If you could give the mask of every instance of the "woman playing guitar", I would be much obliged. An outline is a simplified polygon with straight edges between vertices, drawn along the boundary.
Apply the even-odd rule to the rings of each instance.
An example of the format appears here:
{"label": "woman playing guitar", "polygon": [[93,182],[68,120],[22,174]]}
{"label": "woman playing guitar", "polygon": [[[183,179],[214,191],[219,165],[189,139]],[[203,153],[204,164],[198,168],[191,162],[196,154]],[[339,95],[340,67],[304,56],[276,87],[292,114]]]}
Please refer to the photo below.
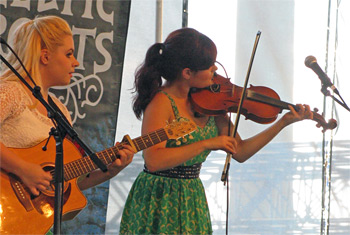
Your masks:
{"label": "woman playing guitar", "polygon": [[[47,116],[47,109],[34,98],[11,70],[3,64],[0,79],[0,154],[1,170],[17,176],[29,190],[33,196],[37,196],[52,184],[52,175],[38,164],[28,160],[37,156],[26,156],[22,159],[10,148],[29,148],[38,144],[47,138],[53,123]],[[51,86],[64,86],[69,84],[74,70],[79,64],[74,55],[74,44],[71,30],[66,21],[56,16],[44,16],[29,20],[23,23],[15,30],[12,48],[24,65],[36,84],[41,87],[41,92],[45,100],[48,101],[48,91]],[[92,171],[88,177],[81,177],[77,182],[79,189],[83,190],[101,183],[116,175],[132,161],[134,150],[128,145],[118,152],[119,157],[110,165],[106,174],[99,170]],[[14,55],[9,52],[7,60],[29,84],[34,85],[27,75]],[[71,124],[71,119],[67,108],[57,99],[52,96],[53,100]],[[6,222],[2,220],[1,232]]]}

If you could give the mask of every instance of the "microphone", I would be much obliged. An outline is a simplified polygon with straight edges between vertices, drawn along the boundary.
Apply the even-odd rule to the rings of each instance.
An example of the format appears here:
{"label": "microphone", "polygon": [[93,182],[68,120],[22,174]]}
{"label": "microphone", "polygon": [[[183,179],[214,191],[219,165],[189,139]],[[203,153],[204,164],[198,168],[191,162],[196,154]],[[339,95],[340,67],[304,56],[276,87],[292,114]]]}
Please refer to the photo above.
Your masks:
{"label": "microphone", "polygon": [[316,58],[313,56],[308,56],[307,58],[306,56],[305,62],[304,62],[306,66],[307,67],[313,70],[318,76],[321,81],[322,85],[326,87],[330,87],[334,92],[335,93],[339,95],[339,93],[336,87],[332,83],[330,79],[327,75],[320,67],[317,62]]}

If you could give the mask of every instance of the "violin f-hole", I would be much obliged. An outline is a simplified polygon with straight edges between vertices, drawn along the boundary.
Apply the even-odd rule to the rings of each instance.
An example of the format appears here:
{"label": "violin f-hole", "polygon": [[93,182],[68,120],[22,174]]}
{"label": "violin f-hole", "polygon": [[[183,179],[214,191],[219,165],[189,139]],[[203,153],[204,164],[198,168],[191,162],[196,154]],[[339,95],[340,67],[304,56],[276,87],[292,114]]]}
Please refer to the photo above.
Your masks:
{"label": "violin f-hole", "polygon": [[216,93],[220,92],[220,84],[214,84],[209,86],[209,90],[214,93]]}

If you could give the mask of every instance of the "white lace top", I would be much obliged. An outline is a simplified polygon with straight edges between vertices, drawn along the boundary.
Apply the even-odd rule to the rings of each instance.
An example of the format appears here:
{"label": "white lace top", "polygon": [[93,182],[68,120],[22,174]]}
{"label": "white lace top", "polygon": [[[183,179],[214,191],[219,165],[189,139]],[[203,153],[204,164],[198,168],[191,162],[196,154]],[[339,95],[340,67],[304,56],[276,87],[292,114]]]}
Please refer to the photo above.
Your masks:
{"label": "white lace top", "polygon": [[[28,106],[32,105],[31,99],[23,86],[19,82],[9,81],[4,82],[0,82],[0,140],[5,146],[15,148],[26,148],[31,147],[39,143],[49,137],[50,130],[53,125],[52,121],[48,117],[43,115],[36,109],[29,108]],[[70,122],[71,122],[69,113],[66,107],[56,98],[52,97],[53,100]]]}

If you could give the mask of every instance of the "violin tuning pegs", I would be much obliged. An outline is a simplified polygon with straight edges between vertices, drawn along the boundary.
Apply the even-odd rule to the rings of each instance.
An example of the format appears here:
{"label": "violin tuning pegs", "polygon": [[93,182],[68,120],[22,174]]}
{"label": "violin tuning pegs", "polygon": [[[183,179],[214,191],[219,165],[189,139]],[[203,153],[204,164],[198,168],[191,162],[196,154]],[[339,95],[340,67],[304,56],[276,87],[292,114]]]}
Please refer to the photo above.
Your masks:
{"label": "violin tuning pegs", "polygon": [[319,111],[318,108],[314,108],[314,112],[318,113],[317,112]]}

